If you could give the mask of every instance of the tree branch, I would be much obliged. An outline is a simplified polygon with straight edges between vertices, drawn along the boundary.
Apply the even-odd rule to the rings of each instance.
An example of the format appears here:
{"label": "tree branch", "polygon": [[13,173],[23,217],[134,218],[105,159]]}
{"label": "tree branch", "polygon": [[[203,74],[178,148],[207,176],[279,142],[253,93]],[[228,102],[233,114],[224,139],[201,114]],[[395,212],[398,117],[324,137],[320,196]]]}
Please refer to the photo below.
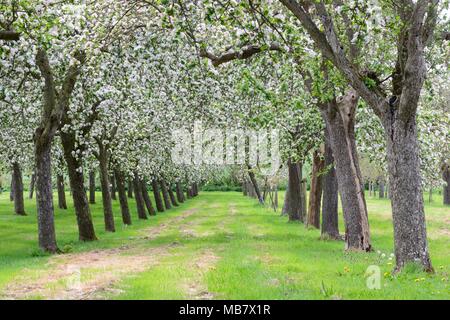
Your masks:
{"label": "tree branch", "polygon": [[21,33],[10,30],[1,30],[0,33],[0,40],[9,41],[18,41],[20,38],[20,34]]}
{"label": "tree branch", "polygon": [[279,44],[275,43],[271,43],[266,49],[264,46],[252,45],[247,46],[243,48],[239,51],[231,51],[224,53],[219,56],[214,55],[214,54],[209,52],[205,49],[200,49],[200,57],[207,58],[211,60],[214,66],[218,66],[224,63],[234,60],[244,60],[249,58],[258,53],[265,51],[283,51]]}

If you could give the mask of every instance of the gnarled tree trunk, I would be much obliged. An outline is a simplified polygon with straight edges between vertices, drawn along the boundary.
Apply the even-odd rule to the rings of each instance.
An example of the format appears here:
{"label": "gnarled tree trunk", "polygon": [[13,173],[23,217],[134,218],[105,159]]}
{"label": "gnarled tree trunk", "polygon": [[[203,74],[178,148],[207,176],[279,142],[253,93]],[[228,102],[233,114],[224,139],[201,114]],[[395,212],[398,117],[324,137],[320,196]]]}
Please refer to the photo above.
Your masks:
{"label": "gnarled tree trunk", "polygon": [[177,206],[178,206],[177,200],[176,199],[170,184],[168,187],[169,196],[172,204],[172,205],[176,207]]}
{"label": "gnarled tree trunk", "polygon": [[353,90],[349,90],[345,96],[338,99],[338,103],[332,101],[325,105],[320,105],[322,115],[326,123],[326,127],[329,132],[331,147],[335,162],[336,174],[344,214],[345,230],[345,246],[347,250],[355,250],[370,251],[372,250],[369,227],[367,209],[363,191],[362,178],[360,170],[356,147],[354,131],[354,119],[356,106],[358,97]]}
{"label": "gnarled tree trunk", "polygon": [[14,183],[12,183],[13,191],[14,205],[15,213],[18,215],[26,215],[24,207],[23,187],[22,172],[20,166],[17,162],[14,162],[12,168],[13,166],[13,179]]}

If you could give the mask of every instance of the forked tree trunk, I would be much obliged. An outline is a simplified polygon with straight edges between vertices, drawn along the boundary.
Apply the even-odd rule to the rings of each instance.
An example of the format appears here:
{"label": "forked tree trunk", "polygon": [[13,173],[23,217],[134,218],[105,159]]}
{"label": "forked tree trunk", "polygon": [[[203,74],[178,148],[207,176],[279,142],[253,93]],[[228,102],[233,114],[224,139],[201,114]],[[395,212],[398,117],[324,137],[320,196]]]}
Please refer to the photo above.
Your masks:
{"label": "forked tree trunk", "polygon": [[117,200],[116,191],[116,184],[115,177],[113,174],[110,176],[111,192],[111,196],[112,200]]}
{"label": "forked tree trunk", "polygon": [[320,228],[320,215],[322,192],[322,179],[321,175],[324,168],[324,162],[321,156],[321,151],[315,150],[313,154],[313,164],[311,178],[311,182],[308,212],[307,226],[312,226],[318,229]]}
{"label": "forked tree trunk", "polygon": [[89,173],[89,202],[90,204],[94,204],[96,203],[95,194],[96,190],[95,179],[95,171],[93,170],[92,169]]}
{"label": "forked tree trunk", "polygon": [[128,181],[128,188],[127,190],[128,198],[133,198],[133,181],[129,176]]}
{"label": "forked tree trunk", "polygon": [[444,181],[443,192],[443,204],[446,205],[450,205],[450,165],[446,164],[443,164],[442,169],[442,177]]}
{"label": "forked tree trunk", "polygon": [[142,188],[140,182],[138,175],[135,172],[133,182],[133,186],[134,194],[136,202],[138,217],[139,219],[143,219],[144,220],[148,219],[146,214],[144,201]]}
{"label": "forked tree trunk", "polygon": [[155,216],[156,214],[156,212],[154,208],[149,195],[148,192],[146,183],[142,179],[140,186],[140,190],[142,194],[146,208],[150,216]]}
{"label": "forked tree trunk", "polygon": [[168,189],[170,200],[173,206],[178,206],[178,205],[175,195],[172,189],[170,184],[168,187]]}
{"label": "forked tree trunk", "polygon": [[119,199],[121,210],[122,220],[125,225],[130,225],[132,224],[131,219],[125,187],[125,179],[123,174],[120,170],[116,169],[114,171],[117,188]]}
{"label": "forked tree trunk", "polygon": [[334,160],[327,130],[325,133],[325,149],[324,154],[325,168],[329,170],[322,176],[323,186],[322,211],[322,220],[321,237],[325,239],[340,239],[338,224],[338,185],[334,165]]}
{"label": "forked tree trunk", "polygon": [[64,178],[63,176],[58,174],[57,177],[57,184],[58,202],[58,207],[61,209],[67,209],[66,197],[65,196]]}
{"label": "forked tree trunk", "polygon": [[57,246],[54,222],[53,193],[51,180],[51,144],[47,143],[41,144],[36,142],[35,147],[36,184],[37,219],[38,223],[38,236],[40,248],[46,252],[55,253],[59,251]]}
{"label": "forked tree trunk", "polygon": [[35,185],[36,177],[35,173],[33,171],[33,175],[32,173],[31,177],[29,191],[29,199],[32,199],[33,198]]}
{"label": "forked tree trunk", "polygon": [[[172,206],[171,205],[167,188],[165,181],[161,180],[160,183],[162,193],[164,201],[165,208],[168,210],[170,210]],[[195,196],[195,192],[193,189],[193,196]],[[191,187],[194,188],[194,187],[195,186]]]}
{"label": "forked tree trunk", "polygon": [[433,271],[429,255],[426,230],[421,181],[419,151],[417,137],[416,119],[414,114],[405,122],[400,119],[397,114],[397,109],[393,108],[389,114],[385,115],[383,123],[385,128],[387,144],[387,154],[389,174],[389,181],[394,228],[394,238],[396,262],[396,269],[399,270],[408,262],[416,262],[422,265],[425,271]]}
{"label": "forked tree trunk", "polygon": [[288,190],[286,194],[287,199],[287,212],[289,217],[289,221],[304,221],[302,209],[302,205],[301,182],[302,179],[301,166],[299,163],[294,163],[290,158],[288,161]]}
{"label": "forked tree trunk", "polygon": [[158,212],[163,212],[165,211],[163,203],[160,192],[159,191],[159,187],[157,182],[154,178],[152,181],[152,186],[155,202],[156,207]]}
{"label": "forked tree trunk", "polygon": [[108,158],[106,152],[107,152],[104,148],[99,146],[99,158],[100,178],[102,194],[102,199],[104,216],[105,228],[106,232],[115,232],[115,228],[114,219],[112,208],[112,202],[110,190],[110,185],[108,167]]}
{"label": "forked tree trunk", "polygon": [[22,174],[22,172],[19,164],[15,162],[14,164],[13,162],[13,178],[14,184],[13,182],[14,205],[15,213],[18,215],[26,215],[24,207],[23,185]]}
{"label": "forked tree trunk", "polygon": [[366,204],[362,187],[362,180],[356,148],[354,129],[354,119],[357,100],[356,93],[351,89],[343,98],[339,99],[339,104],[332,101],[325,105],[320,106],[321,112],[329,132],[331,147],[335,162],[336,174],[344,214],[345,232],[345,246],[346,250],[353,250],[370,251],[372,250]]}
{"label": "forked tree trunk", "polygon": [[184,201],[184,196],[182,188],[180,183],[178,181],[176,184],[176,191],[177,199],[179,203],[183,203]]}
{"label": "forked tree trunk", "polygon": [[[82,160],[79,156],[74,157],[74,151],[76,147],[76,139],[75,135],[72,131],[66,132],[61,131],[60,133],[63,150],[69,177],[69,182],[73,200],[79,233],[79,241],[92,241],[97,240],[87,196],[84,186],[84,175],[83,171],[79,171],[78,168],[82,167]],[[94,179],[94,191],[95,189],[95,177]]]}

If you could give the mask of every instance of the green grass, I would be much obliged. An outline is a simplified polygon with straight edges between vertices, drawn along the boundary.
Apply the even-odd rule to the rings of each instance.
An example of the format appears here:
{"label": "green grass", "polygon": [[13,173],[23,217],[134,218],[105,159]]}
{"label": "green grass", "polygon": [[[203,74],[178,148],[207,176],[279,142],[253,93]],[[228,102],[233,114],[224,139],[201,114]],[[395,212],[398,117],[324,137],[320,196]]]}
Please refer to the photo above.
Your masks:
{"label": "green grass", "polygon": [[[393,263],[389,258],[393,250],[392,226],[389,201],[385,199],[367,198],[372,240],[375,251],[371,253],[343,252],[343,242],[319,240],[320,234],[318,230],[307,229],[299,223],[288,223],[286,218],[257,204],[256,200],[247,198],[236,192],[202,192],[200,196],[175,209],[160,214],[145,221],[137,221],[134,201],[130,202],[134,224],[126,228],[122,226],[118,201],[114,201],[117,232],[113,234],[104,232],[100,193],[92,210],[99,241],[88,243],[78,243],[74,210],[56,210],[56,224],[58,244],[62,247],[67,245],[76,253],[95,249],[112,248],[129,245],[154,256],[155,263],[145,271],[133,273],[114,284],[115,293],[105,292],[102,297],[114,299],[174,299],[193,298],[240,299],[449,299],[448,274],[450,270],[450,235],[449,231],[450,208],[442,206],[442,198],[435,194],[432,203],[425,201],[430,251],[433,264],[436,270],[436,274],[425,274],[410,265],[402,274],[392,275]],[[48,268],[48,256],[33,257],[37,247],[36,236],[36,221],[34,201],[26,200],[27,217],[13,216],[12,205],[4,193],[0,198],[0,294],[18,275]],[[372,264],[381,268],[381,290],[371,290],[366,287],[366,268]],[[343,234],[342,213],[340,213],[340,229]],[[187,212],[191,212],[183,219],[176,219]],[[142,238],[144,234],[154,236],[150,239]],[[157,228],[162,224],[166,226],[157,232]]]}

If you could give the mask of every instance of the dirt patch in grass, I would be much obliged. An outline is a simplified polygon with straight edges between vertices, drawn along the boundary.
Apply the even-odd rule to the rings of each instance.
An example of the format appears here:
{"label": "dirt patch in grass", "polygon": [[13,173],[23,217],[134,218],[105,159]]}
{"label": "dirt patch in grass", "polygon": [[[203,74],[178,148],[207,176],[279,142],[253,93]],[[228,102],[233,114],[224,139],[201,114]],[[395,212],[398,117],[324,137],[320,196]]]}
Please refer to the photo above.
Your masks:
{"label": "dirt patch in grass", "polygon": [[214,268],[215,265],[219,258],[210,248],[201,252],[191,264],[191,268],[196,271],[195,276],[183,285],[183,289],[186,293],[188,299],[203,300],[209,300],[214,298],[215,294],[208,291],[206,285],[201,281],[205,273]]}
{"label": "dirt patch in grass", "polygon": [[124,246],[119,248],[103,250],[96,250],[74,254],[68,254],[51,257],[46,269],[34,271],[25,269],[22,276],[17,277],[13,283],[7,285],[2,295],[3,299],[23,299],[39,297],[45,299],[89,299],[101,291],[105,291],[121,278],[143,271],[156,264],[162,256],[167,255],[167,247],[154,248],[137,251]]}
{"label": "dirt patch in grass", "polygon": [[[5,288],[0,294],[0,299],[28,299],[32,298],[51,299],[99,299],[106,293],[118,294],[120,290],[112,288],[114,284],[125,277],[131,276],[144,271],[160,262],[161,257],[169,254],[169,248],[173,247],[174,243],[154,248],[143,248],[141,241],[129,245],[111,249],[94,250],[86,252],[60,255],[50,257],[45,269],[23,269],[20,275],[9,284]],[[150,229],[146,229],[146,233],[151,232],[151,236],[143,238],[148,239],[154,239],[166,229],[182,221],[196,212],[196,208],[185,211],[180,215]]]}

